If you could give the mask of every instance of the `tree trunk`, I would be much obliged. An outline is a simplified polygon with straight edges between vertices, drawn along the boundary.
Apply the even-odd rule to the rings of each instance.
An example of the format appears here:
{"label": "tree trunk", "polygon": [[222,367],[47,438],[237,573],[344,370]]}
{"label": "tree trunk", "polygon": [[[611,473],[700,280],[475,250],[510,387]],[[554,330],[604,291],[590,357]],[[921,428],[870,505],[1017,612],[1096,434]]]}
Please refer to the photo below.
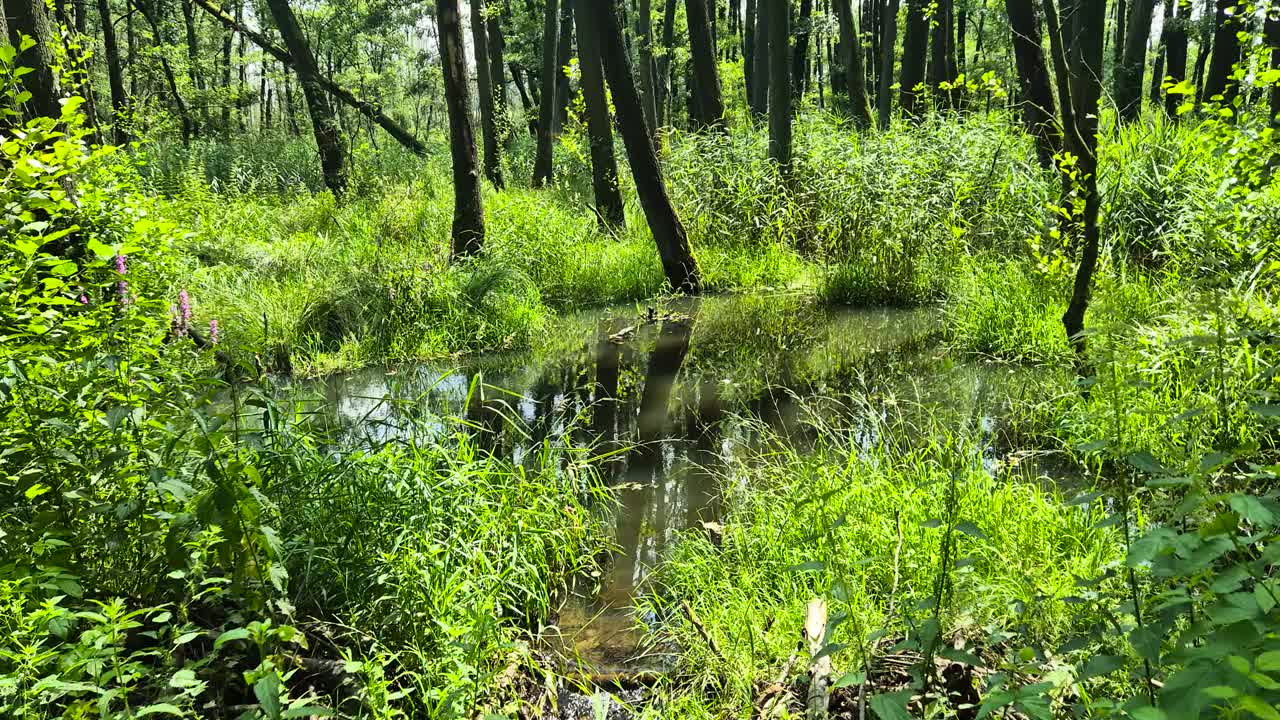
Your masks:
{"label": "tree trunk", "polygon": [[[656,111],[658,118],[657,128],[673,123],[673,119],[669,117],[668,106],[674,91],[672,84],[671,56],[674,50],[674,30],[677,6],[676,0],[667,0],[664,9],[662,39],[663,53],[657,68],[657,77],[659,93],[656,104]],[[657,138],[655,127],[654,132],[654,139],[656,144]]]}
{"label": "tree trunk", "polygon": [[743,53],[744,63],[743,67],[746,95],[746,99],[750,105],[754,98],[755,70],[754,60],[755,55],[757,0],[746,0],[746,14],[743,32]]}
{"label": "tree trunk", "polygon": [[488,12],[485,20],[490,82],[494,101],[494,123],[495,131],[502,140],[505,146],[514,140],[514,129],[509,118],[505,74],[505,39],[502,27],[502,20],[500,12]]}
{"label": "tree trunk", "polygon": [[842,86],[833,85],[833,89],[844,96],[845,108],[859,129],[871,126],[872,118],[865,85],[865,73],[862,63],[863,55],[859,35],[855,24],[850,0],[834,0],[839,32],[839,39],[837,45],[837,62],[840,69],[840,77],[843,82]]}
{"label": "tree trunk", "polygon": [[[470,98],[458,0],[435,0],[441,63],[450,133],[450,144],[454,193],[454,208],[451,233],[453,259],[475,255],[482,251],[485,235],[485,223],[480,190],[480,175],[471,118]],[[544,98],[550,103],[553,94],[544,94]]]}
{"label": "tree trunk", "polygon": [[[1128,12],[1127,0],[1116,0],[1114,8],[1114,23],[1111,44],[1113,68],[1118,68],[1123,61],[1123,56],[1129,11]],[[1064,13],[1067,6],[1064,5]]]}
{"label": "tree trunk", "polygon": [[1236,0],[1216,0],[1215,30],[1212,53],[1204,86],[1204,100],[1211,100],[1217,96],[1222,96],[1222,102],[1229,107],[1238,92],[1238,83],[1230,78],[1233,66],[1240,60],[1240,44],[1237,33],[1241,30],[1237,17],[1240,13]]}
{"label": "tree trunk", "polygon": [[899,0],[886,0],[887,4],[883,13],[883,32],[880,42],[881,47],[879,86],[877,98],[878,124],[882,130],[888,130],[891,124],[893,96],[892,91],[895,51],[897,40],[897,18],[899,7]]}
{"label": "tree trunk", "polygon": [[[231,95],[232,77],[232,52],[235,33],[229,29],[223,28],[221,55],[222,61],[222,70],[220,79],[221,89],[225,95]],[[221,131],[224,136],[229,136],[231,129],[231,113],[233,102],[225,97],[222,101],[220,124]],[[224,7],[224,12],[228,11]]]}
{"label": "tree trunk", "polygon": [[15,55],[14,66],[30,67],[31,71],[21,80],[22,88],[32,95],[25,104],[28,118],[40,117],[61,118],[61,106],[59,102],[61,94],[58,81],[54,74],[53,35],[44,0],[4,0],[3,8],[7,17],[8,40],[15,50],[21,47],[20,36],[26,36],[35,41],[34,45]]}
{"label": "tree trunk", "polygon": [[790,85],[790,68],[788,62],[788,42],[790,34],[789,0],[766,0],[769,7],[769,67],[770,73],[769,96],[769,156],[786,172],[790,169],[792,158],[792,93]]}
{"label": "tree trunk", "polygon": [[129,142],[128,120],[126,119],[128,100],[125,90],[121,61],[113,21],[110,14],[109,0],[96,0],[101,23],[105,58],[107,66],[113,115],[113,129],[116,144],[123,146]]}
{"label": "tree trunk", "polygon": [[[177,85],[176,76],[165,54],[160,54],[159,59],[168,90],[176,112],[181,122],[183,144],[189,143],[194,133],[194,124],[187,106],[182,98]],[[139,10],[146,20],[157,42],[163,42],[163,36],[159,19],[156,17],[154,7],[143,0],[130,0],[134,7]]]}
{"label": "tree trunk", "polygon": [[798,98],[803,98],[808,76],[808,61],[810,49],[812,19],[813,11],[812,0],[801,0],[794,31],[795,37],[795,44],[792,59],[792,85]]}
{"label": "tree trunk", "polygon": [[[1178,0],[1166,0],[1167,4],[1173,8],[1173,18],[1167,22],[1163,33],[1165,45],[1165,74],[1172,79],[1173,84],[1177,85],[1186,79],[1186,66],[1188,50],[1187,30],[1191,7],[1182,5]],[[1171,117],[1177,118],[1177,110],[1183,101],[1183,96],[1175,94],[1166,94],[1164,101],[1165,112]]]}
{"label": "tree trunk", "polygon": [[337,196],[341,197],[345,193],[347,182],[346,160],[343,147],[343,137],[328,97],[319,81],[320,73],[310,47],[287,0],[267,0],[268,6],[293,61],[293,68],[301,86],[312,122],[313,132],[319,152],[326,186]]}
{"label": "tree trunk", "polygon": [[677,291],[695,294],[701,291],[700,272],[691,251],[685,229],[668,197],[649,130],[645,124],[643,113],[632,76],[614,0],[583,2],[601,45],[603,66],[617,111],[617,120],[627,153],[641,204],[652,232],[666,277],[671,287]]}
{"label": "tree trunk", "polygon": [[[1270,69],[1280,71],[1280,8],[1273,7],[1264,23],[1264,33],[1266,41],[1270,48],[1270,58],[1269,63]],[[1273,127],[1280,127],[1280,81],[1271,85],[1269,96],[1269,111]]]}
{"label": "tree trunk", "polygon": [[[1078,372],[1087,374],[1087,345],[1084,322],[1090,299],[1092,281],[1098,262],[1100,232],[1099,227],[1100,200],[1097,184],[1097,136],[1100,108],[1106,0],[1077,0],[1073,8],[1073,23],[1071,35],[1071,97],[1074,104],[1072,110],[1076,131],[1069,136],[1072,151],[1076,154],[1079,186],[1078,193],[1084,201],[1083,231],[1080,260],[1073,283],[1071,299],[1062,319],[1065,331],[1076,354]],[[1070,207],[1073,198],[1064,198],[1064,205]]]}
{"label": "tree trunk", "polygon": [[560,0],[560,28],[557,40],[557,62],[556,99],[554,133],[557,138],[568,119],[568,108],[570,93],[571,79],[567,69],[573,56],[574,33],[573,28],[573,8],[574,0]]}
{"label": "tree trunk", "polygon": [[543,28],[542,57],[542,84],[539,108],[538,129],[532,183],[535,188],[544,186],[552,180],[553,170],[553,134],[556,78],[560,75],[556,67],[559,1],[555,0],[546,0]]}
{"label": "tree trunk", "polygon": [[1203,18],[1213,15],[1214,11],[1215,0],[1205,0],[1203,11],[1198,49],[1193,71],[1196,88],[1196,103],[1200,102],[1208,97],[1204,92],[1204,73],[1211,50],[1215,33],[1214,28],[1214,23],[1204,22]]}
{"label": "tree trunk", "polygon": [[696,123],[699,128],[720,129],[724,128],[724,108],[715,47],[713,43],[707,0],[685,0],[686,13],[691,47],[691,62],[695,80],[694,86],[697,97],[694,105],[698,112]]}
{"label": "tree trunk", "polygon": [[[653,55],[652,11],[651,0],[639,0],[638,16],[639,72],[640,97],[647,126],[655,130],[659,127],[658,121],[655,70],[655,61]],[[578,22],[579,54],[582,55],[582,21]],[[596,54],[599,55],[598,40]]]}
{"label": "tree trunk", "polygon": [[927,56],[927,47],[930,21],[928,16],[929,0],[909,0],[904,36],[900,78],[900,104],[904,112],[911,118],[919,118],[923,110],[921,99],[923,94],[916,88],[924,82]]}
{"label": "tree trunk", "polygon": [[522,67],[514,63],[510,63],[509,68],[511,72],[513,82],[516,86],[526,120],[529,134],[536,138],[537,134],[538,123],[534,109],[534,102],[531,98],[525,82],[525,74]]}
{"label": "tree trunk", "polygon": [[1039,162],[1046,169],[1052,169],[1054,156],[1060,152],[1062,139],[1056,122],[1053,95],[1043,51],[1039,25],[1032,0],[1005,0],[1006,10],[1010,21],[1015,62],[1017,67],[1022,114],[1028,131],[1035,138]]}
{"label": "tree trunk", "polygon": [[956,75],[955,67],[952,0],[935,0],[935,11],[930,23],[930,52],[928,64],[928,84],[934,97],[938,98],[938,107],[950,109],[954,107],[957,94],[954,90],[943,90],[941,85],[955,81]]}
{"label": "tree trunk", "polygon": [[956,68],[958,73],[967,73],[967,61],[966,57],[967,47],[968,0],[959,0],[961,6],[955,10],[956,28],[955,40],[956,58]]}
{"label": "tree trunk", "polygon": [[769,25],[772,0],[757,0],[755,34],[755,42],[753,62],[754,68],[754,84],[753,93],[749,103],[751,112],[758,118],[764,118],[767,114],[770,95],[769,88],[771,80],[770,63],[770,38]]}
{"label": "tree trunk", "polygon": [[1070,85],[1071,77],[1068,54],[1065,46],[1064,35],[1065,30],[1062,26],[1053,0],[1042,0],[1048,34],[1050,41],[1050,50],[1057,90],[1059,111],[1061,115],[1060,127],[1064,137],[1064,147],[1071,147],[1069,137],[1075,134],[1075,125]]}
{"label": "tree trunk", "polygon": [[485,0],[470,0],[470,21],[477,73],[478,99],[479,104],[483,137],[484,173],[495,188],[502,189],[504,185],[499,149],[498,131],[495,119],[495,94],[490,75],[491,69],[485,18]]}
{"label": "tree trunk", "polygon": [[1138,116],[1141,109],[1143,78],[1146,65],[1147,46],[1154,7],[1154,0],[1132,0],[1121,64],[1116,67],[1113,92],[1119,118],[1123,121],[1134,121]]}
{"label": "tree trunk", "polygon": [[610,119],[604,79],[599,35],[592,27],[588,11],[582,2],[575,7],[580,68],[580,81],[584,98],[592,166],[593,191],[599,223],[604,230],[620,229],[625,226],[624,206],[618,183],[618,172],[613,143],[613,131]]}

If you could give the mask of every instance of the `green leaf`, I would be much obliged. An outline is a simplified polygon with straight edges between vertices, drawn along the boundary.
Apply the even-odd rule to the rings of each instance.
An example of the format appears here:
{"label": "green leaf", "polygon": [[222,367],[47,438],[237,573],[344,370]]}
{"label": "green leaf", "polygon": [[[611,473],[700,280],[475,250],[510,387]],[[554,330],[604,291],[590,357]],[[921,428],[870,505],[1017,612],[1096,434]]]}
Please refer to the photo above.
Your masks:
{"label": "green leaf", "polygon": [[1255,524],[1266,527],[1274,525],[1276,515],[1257,498],[1249,495],[1232,495],[1229,500],[1229,505],[1241,516]]}
{"label": "green leaf", "polygon": [[1280,417],[1280,405],[1272,404],[1252,404],[1249,409],[1256,414],[1263,417],[1274,418]]}
{"label": "green leaf", "polygon": [[1079,679],[1082,680],[1093,677],[1109,674],[1118,670],[1124,666],[1124,659],[1116,656],[1102,655],[1097,655],[1090,658],[1079,671]]}
{"label": "green leaf", "polygon": [[1167,720],[1167,716],[1164,711],[1154,707],[1148,706],[1138,708],[1134,709],[1129,712],[1131,718],[1135,720]]}
{"label": "green leaf", "polygon": [[832,689],[837,689],[848,686],[855,685],[859,685],[863,683],[865,679],[865,673],[860,671],[846,673],[836,680],[832,685]]}
{"label": "green leaf", "polygon": [[327,708],[316,706],[303,706],[301,707],[291,708],[283,712],[281,717],[286,719],[304,717],[331,717],[335,715],[334,711]]}
{"label": "green leaf", "polygon": [[913,720],[907,709],[907,705],[913,696],[913,691],[907,690],[893,693],[884,693],[872,695],[867,702],[880,720]]}
{"label": "green leaf", "polygon": [[968,521],[960,522],[956,527],[956,530],[965,534],[976,538],[985,540],[988,539],[981,529],[973,523]]}
{"label": "green leaf", "polygon": [[1252,695],[1240,697],[1237,701],[1238,705],[1246,710],[1255,716],[1264,720],[1280,720],[1280,710],[1278,710],[1272,705]]}
{"label": "green leaf", "polygon": [[1280,672],[1280,651],[1269,651],[1261,654],[1255,658],[1254,666],[1259,670],[1265,672]]}
{"label": "green leaf", "polygon": [[1170,474],[1166,468],[1149,452],[1144,451],[1129,455],[1128,460],[1129,464],[1142,471],[1152,475],[1166,475]]}
{"label": "green leaf", "polygon": [[1217,685],[1203,688],[1201,692],[1210,697],[1216,699],[1228,699],[1236,697],[1239,693],[1235,689],[1228,686]]}
{"label": "green leaf", "polygon": [[253,689],[256,697],[268,720],[279,720],[282,716],[282,709],[280,703],[280,693],[281,685],[280,680],[276,673],[272,672],[258,680]]}
{"label": "green leaf", "polygon": [[163,714],[178,716],[184,716],[185,712],[176,706],[168,703],[160,703],[149,705],[139,710],[136,717],[145,717],[150,715]]}
{"label": "green leaf", "polygon": [[214,641],[214,650],[218,649],[225,643],[234,640],[244,639],[249,637],[249,630],[246,628],[236,628],[224,632]]}
{"label": "green leaf", "polygon": [[826,570],[827,564],[822,561],[807,561],[802,563],[785,568],[789,572],[812,572]]}

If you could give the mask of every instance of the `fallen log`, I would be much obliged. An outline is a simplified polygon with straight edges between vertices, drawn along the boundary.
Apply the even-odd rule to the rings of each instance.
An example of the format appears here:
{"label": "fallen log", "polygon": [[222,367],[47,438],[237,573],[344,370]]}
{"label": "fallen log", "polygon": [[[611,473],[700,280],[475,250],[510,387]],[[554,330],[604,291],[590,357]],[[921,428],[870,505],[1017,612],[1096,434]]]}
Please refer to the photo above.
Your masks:
{"label": "fallen log", "polygon": [[[373,104],[362,100],[324,75],[317,75],[317,81],[319,85],[337,99],[367,117],[386,131],[402,145],[417,155],[423,156],[427,154],[427,147],[411,133],[394,120],[382,112],[380,108]],[[236,20],[214,4],[209,0],[194,0],[196,4],[206,11],[230,30],[240,33],[269,54],[287,66],[293,67],[293,58],[286,50],[276,45],[266,36],[249,28],[243,23]]]}

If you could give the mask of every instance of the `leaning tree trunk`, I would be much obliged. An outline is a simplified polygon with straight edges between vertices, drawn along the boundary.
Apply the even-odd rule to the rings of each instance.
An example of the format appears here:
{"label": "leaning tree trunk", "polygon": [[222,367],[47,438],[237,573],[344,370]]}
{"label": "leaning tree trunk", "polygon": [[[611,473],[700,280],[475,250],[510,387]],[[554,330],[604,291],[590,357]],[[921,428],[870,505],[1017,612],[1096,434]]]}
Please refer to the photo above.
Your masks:
{"label": "leaning tree trunk", "polygon": [[[453,258],[477,255],[483,248],[485,228],[474,134],[471,121],[470,94],[458,4],[458,0],[436,0],[436,15],[449,128],[454,192],[454,208],[451,232]],[[544,99],[549,103],[552,96],[544,94]]]}
{"label": "leaning tree trunk", "polygon": [[103,44],[107,67],[113,116],[113,126],[115,141],[118,145],[126,145],[130,139],[126,118],[128,99],[125,89],[122,67],[115,31],[108,0],[96,0],[102,28]]}
{"label": "leaning tree trunk", "polygon": [[557,51],[558,16],[559,0],[546,0],[543,28],[542,57],[542,86],[539,104],[538,129],[532,183],[534,187],[541,187],[551,181],[553,173],[553,131],[555,108],[555,86],[559,73],[556,67]]}
{"label": "leaning tree trunk", "polygon": [[[844,106],[857,127],[861,129],[871,126],[872,118],[865,85],[866,77],[862,62],[863,56],[859,35],[855,24],[850,0],[834,0],[839,32],[836,52],[839,74],[833,73],[833,90],[844,97]],[[834,80],[837,76],[841,79],[840,85],[836,85]]]}
{"label": "leaning tree trunk", "polygon": [[1154,0],[1132,0],[1129,17],[1127,23],[1128,30],[1125,37],[1122,62],[1116,68],[1114,80],[1114,99],[1120,120],[1131,122],[1138,117],[1141,107],[1143,79],[1146,64],[1147,46],[1154,7]]}
{"label": "leaning tree trunk", "polygon": [[3,8],[7,17],[8,40],[14,49],[21,47],[20,36],[26,36],[35,41],[32,46],[17,54],[14,60],[15,65],[32,69],[22,80],[23,89],[32,95],[26,104],[28,118],[41,117],[59,118],[61,114],[60,89],[53,70],[54,62],[51,28],[44,0],[4,0]]}
{"label": "leaning tree trunk", "polygon": [[268,6],[292,59],[295,73],[302,88],[312,122],[314,136],[318,146],[325,183],[336,197],[345,194],[347,183],[346,159],[343,148],[343,137],[328,97],[319,81],[320,73],[310,47],[287,0],[267,0]]}
{"label": "leaning tree trunk", "polygon": [[1060,152],[1062,139],[1055,118],[1055,111],[1051,85],[1043,51],[1039,23],[1036,16],[1033,0],[1005,0],[1006,11],[1010,21],[1015,63],[1017,67],[1022,115],[1028,131],[1036,139],[1037,155],[1040,164],[1047,169],[1053,168],[1054,156]]}
{"label": "leaning tree trunk", "polygon": [[770,68],[770,34],[769,29],[771,0],[757,0],[753,65],[754,87],[750,102],[750,111],[758,118],[766,117],[770,96],[769,87],[771,79]]}
{"label": "leaning tree trunk", "polygon": [[1240,13],[1236,0],[1217,0],[1216,7],[1213,47],[1204,87],[1204,99],[1208,100],[1221,95],[1224,105],[1230,106],[1238,91],[1238,83],[1230,79],[1233,66],[1240,60],[1240,42],[1237,34],[1240,28],[1237,17]]}
{"label": "leaning tree trunk", "polygon": [[485,175],[495,188],[501,189],[504,185],[499,148],[499,142],[495,106],[495,94],[490,75],[492,67],[489,61],[488,39],[486,29],[484,0],[471,0],[470,4],[473,47],[477,71],[478,96],[483,136],[484,160],[484,169]]}
{"label": "leaning tree trunk", "polygon": [[[640,96],[647,126],[655,130],[658,128],[657,101],[655,73],[656,69],[653,54],[652,12],[651,0],[640,0],[638,11],[638,47]],[[582,46],[583,24],[579,19],[578,28],[579,56],[583,54]],[[595,41],[596,47],[597,63],[599,63],[598,37]],[[603,71],[598,69],[598,73]]]}
{"label": "leaning tree trunk", "polygon": [[695,79],[694,86],[697,96],[694,106],[697,110],[696,127],[708,129],[722,129],[724,125],[724,109],[716,53],[707,6],[707,0],[685,0],[685,4],[691,49],[691,62]]}
{"label": "leaning tree trunk", "polygon": [[909,117],[918,119],[923,111],[922,100],[923,95],[917,88],[924,82],[927,56],[927,46],[930,23],[928,12],[930,6],[928,0],[909,0],[904,37],[900,76],[900,104],[903,110]]}
{"label": "leaning tree trunk", "polygon": [[[1069,137],[1071,148],[1077,157],[1078,182],[1077,197],[1084,199],[1080,259],[1073,283],[1070,301],[1062,319],[1065,331],[1076,354],[1078,371],[1084,375],[1087,371],[1087,345],[1084,321],[1090,300],[1092,280],[1097,268],[1100,242],[1097,145],[1098,117],[1100,110],[1103,42],[1106,13],[1106,0],[1077,0],[1073,8],[1073,23],[1071,35],[1071,86],[1070,90],[1075,131]],[[1064,205],[1069,207],[1074,198],[1064,198]]]}
{"label": "leaning tree trunk", "polygon": [[877,104],[878,124],[883,131],[890,128],[892,113],[892,87],[895,56],[895,47],[897,40],[897,17],[899,9],[899,0],[888,0],[882,18],[882,33],[880,41],[881,55],[879,59],[880,64],[879,85],[877,96]]}
{"label": "leaning tree trunk", "polygon": [[789,0],[766,0],[769,6],[769,67],[770,73],[769,96],[769,155],[785,172],[789,170],[792,159],[792,95],[788,59],[789,19]]}
{"label": "leaning tree trunk", "polygon": [[618,183],[618,171],[614,152],[612,127],[610,119],[604,79],[599,36],[592,26],[589,11],[583,6],[592,0],[583,0],[575,8],[580,66],[580,81],[584,98],[592,166],[593,189],[598,219],[603,229],[619,229],[625,226],[624,206]]}
{"label": "leaning tree trunk", "polygon": [[583,3],[601,44],[604,69],[617,111],[617,120],[626,149],[640,202],[654,238],[667,280],[674,290],[695,294],[701,291],[701,277],[696,261],[691,251],[686,232],[667,194],[650,133],[645,123],[642,109],[632,76],[614,0],[595,0]]}
{"label": "leaning tree trunk", "polygon": [[[1173,18],[1166,25],[1164,30],[1165,52],[1165,72],[1175,86],[1186,79],[1186,69],[1188,50],[1188,40],[1187,31],[1190,12],[1189,6],[1184,6],[1177,0],[1165,0],[1173,9]],[[1164,102],[1165,112],[1171,117],[1177,118],[1177,111],[1183,100],[1181,95],[1166,92]]]}

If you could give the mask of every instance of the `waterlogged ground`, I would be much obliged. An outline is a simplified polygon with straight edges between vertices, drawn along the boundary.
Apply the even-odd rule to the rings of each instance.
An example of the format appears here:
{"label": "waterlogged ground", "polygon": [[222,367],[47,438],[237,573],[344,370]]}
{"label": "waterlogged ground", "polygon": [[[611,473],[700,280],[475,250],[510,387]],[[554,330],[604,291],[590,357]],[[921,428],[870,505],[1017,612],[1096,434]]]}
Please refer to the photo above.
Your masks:
{"label": "waterlogged ground", "polygon": [[542,634],[547,652],[561,659],[563,671],[600,680],[659,672],[671,666],[673,649],[646,644],[648,618],[633,610],[650,574],[683,531],[719,532],[721,483],[744,481],[732,472],[762,447],[762,439],[781,437],[800,448],[814,440],[813,416],[847,422],[871,444],[882,427],[895,427],[909,441],[917,418],[926,415],[977,430],[988,441],[983,460],[990,468],[1020,468],[1013,476],[1039,480],[1054,463],[1015,451],[1022,409],[1062,389],[1048,373],[952,357],[940,341],[941,317],[936,309],[848,309],[824,307],[791,295],[722,297],[672,303],[663,307],[627,306],[604,308],[566,317],[547,328],[539,348],[529,353],[481,356],[461,363],[373,369],[329,377],[310,391],[323,394],[322,411],[355,441],[377,443],[402,431],[409,415],[440,417],[442,433],[448,417],[463,418],[478,433],[485,447],[518,463],[534,457],[543,444],[571,440],[603,458],[598,464],[619,492],[611,516],[617,549],[600,576],[579,578]]}

